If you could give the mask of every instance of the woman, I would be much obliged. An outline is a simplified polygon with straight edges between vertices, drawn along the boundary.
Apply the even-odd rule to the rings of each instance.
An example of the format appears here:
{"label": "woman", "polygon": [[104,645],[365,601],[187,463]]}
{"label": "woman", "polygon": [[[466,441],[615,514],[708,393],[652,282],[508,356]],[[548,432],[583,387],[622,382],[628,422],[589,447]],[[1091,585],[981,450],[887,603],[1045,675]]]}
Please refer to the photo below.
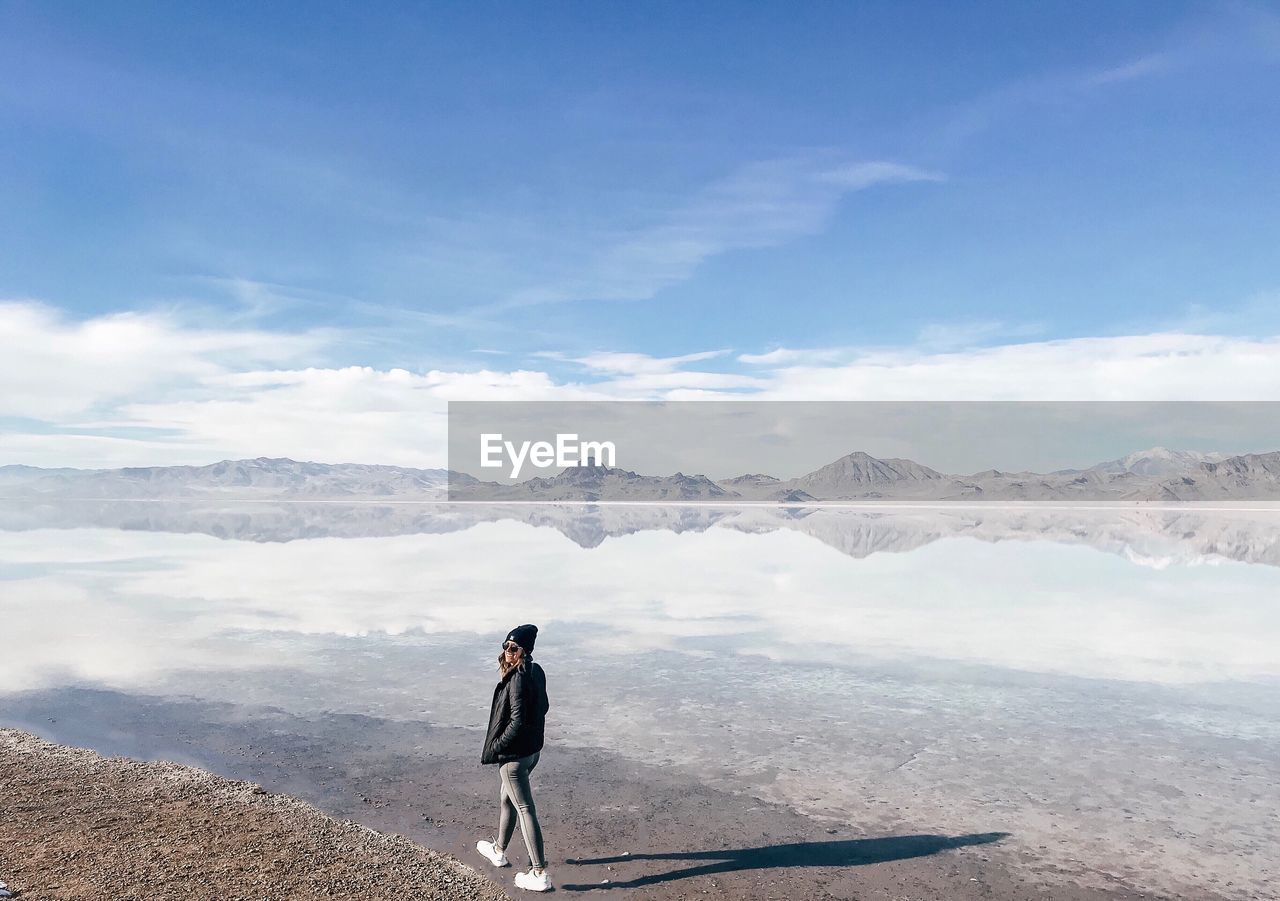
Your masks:
{"label": "woman", "polygon": [[500,764],[500,819],[498,835],[495,841],[477,841],[477,850],[498,868],[510,865],[504,852],[512,837],[517,816],[532,866],[528,872],[517,873],[514,880],[517,887],[533,891],[548,891],[553,887],[546,871],[542,836],[528,777],[537,764],[544,739],[545,714],[549,708],[544,671],[531,658],[538,630],[534,624],[516,626],[508,635],[498,658],[500,679],[494,691],[489,725],[482,754],[482,764]]}

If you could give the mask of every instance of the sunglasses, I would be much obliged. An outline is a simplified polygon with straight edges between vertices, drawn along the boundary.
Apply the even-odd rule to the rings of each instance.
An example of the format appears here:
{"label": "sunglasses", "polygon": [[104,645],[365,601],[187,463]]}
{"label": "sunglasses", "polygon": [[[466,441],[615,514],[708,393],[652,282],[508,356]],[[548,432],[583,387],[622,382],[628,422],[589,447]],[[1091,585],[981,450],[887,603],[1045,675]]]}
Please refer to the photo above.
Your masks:
{"label": "sunglasses", "polygon": [[503,652],[512,653],[522,650],[521,646],[513,642],[508,642],[503,644]]}

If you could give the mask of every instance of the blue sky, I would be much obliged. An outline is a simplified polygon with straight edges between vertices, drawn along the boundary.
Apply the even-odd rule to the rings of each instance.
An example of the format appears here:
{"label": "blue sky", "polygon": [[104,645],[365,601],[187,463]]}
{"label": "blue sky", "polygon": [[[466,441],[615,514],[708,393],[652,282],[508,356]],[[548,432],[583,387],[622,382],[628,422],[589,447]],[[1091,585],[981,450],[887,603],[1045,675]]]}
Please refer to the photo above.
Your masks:
{"label": "blue sky", "polygon": [[[1248,3],[378,4],[60,4],[0,3],[0,299],[25,347],[46,334],[50,351],[0,373],[17,392],[62,353],[135,357],[162,345],[188,349],[127,392],[100,389],[116,368],[67,385],[62,419],[35,402],[0,408],[0,450],[27,461],[94,457],[64,448],[146,438],[125,457],[146,456],[158,439],[197,455],[233,446],[187,429],[202,413],[157,420],[155,403],[243,403],[214,389],[279,388],[264,372],[434,372],[506,397],[512,383],[572,389],[647,376],[647,397],[667,391],[763,391],[777,386],[781,362],[840,368],[884,354],[938,356],[1024,354],[1065,341],[1127,340],[1122,357],[1156,334],[1243,341],[1246,351],[1213,370],[1222,385],[1242,384],[1227,366],[1252,366],[1280,331],[1280,166],[1280,11]],[[836,371],[796,393],[844,397],[852,390]],[[124,323],[143,331],[107,348],[95,339]],[[29,436],[74,433],[89,442],[52,444]],[[1020,370],[995,366],[984,380],[1020,379]],[[1193,382],[1172,372],[1163,393]]]}

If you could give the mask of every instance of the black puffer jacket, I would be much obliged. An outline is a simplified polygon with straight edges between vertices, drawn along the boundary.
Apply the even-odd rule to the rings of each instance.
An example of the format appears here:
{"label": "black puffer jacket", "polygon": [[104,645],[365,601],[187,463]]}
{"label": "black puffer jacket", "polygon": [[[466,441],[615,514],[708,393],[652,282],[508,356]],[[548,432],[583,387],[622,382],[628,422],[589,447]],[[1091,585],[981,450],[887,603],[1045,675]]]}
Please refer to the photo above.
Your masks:
{"label": "black puffer jacket", "polygon": [[545,674],[539,664],[530,660],[524,660],[495,686],[489,724],[482,755],[482,764],[500,764],[527,756],[541,750],[544,742],[545,717],[549,707]]}

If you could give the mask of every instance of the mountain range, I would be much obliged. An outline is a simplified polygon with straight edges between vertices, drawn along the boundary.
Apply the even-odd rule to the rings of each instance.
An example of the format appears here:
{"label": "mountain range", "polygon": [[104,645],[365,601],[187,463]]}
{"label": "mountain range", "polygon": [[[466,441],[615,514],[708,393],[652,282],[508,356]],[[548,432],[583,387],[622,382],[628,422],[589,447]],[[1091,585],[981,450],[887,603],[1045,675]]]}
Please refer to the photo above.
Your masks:
{"label": "mountain range", "polygon": [[277,497],[303,499],[422,498],[441,499],[451,474],[442,469],[423,469],[367,464],[327,464],[295,461],[285,458],[259,458],[248,460],[223,461],[205,466],[141,467],[97,470],[53,469],[25,466],[0,466],[0,496],[51,496],[130,499],[210,497]]}
{"label": "mountain range", "polygon": [[276,458],[224,461],[206,466],[145,467],[95,470],[0,466],[0,497],[33,497],[148,499],[181,498],[526,502],[606,502],[610,501],[802,504],[848,501],[1097,501],[1164,502],[1280,500],[1280,452],[1234,455],[1177,451],[1157,447],[1084,468],[1041,473],[988,470],[967,475],[947,474],[908,459],[877,458],[858,450],[804,475],[786,481],[760,472],[714,481],[702,475],[649,476],[614,467],[582,466],[512,484],[489,483],[454,471],[365,464],[327,464]]}

